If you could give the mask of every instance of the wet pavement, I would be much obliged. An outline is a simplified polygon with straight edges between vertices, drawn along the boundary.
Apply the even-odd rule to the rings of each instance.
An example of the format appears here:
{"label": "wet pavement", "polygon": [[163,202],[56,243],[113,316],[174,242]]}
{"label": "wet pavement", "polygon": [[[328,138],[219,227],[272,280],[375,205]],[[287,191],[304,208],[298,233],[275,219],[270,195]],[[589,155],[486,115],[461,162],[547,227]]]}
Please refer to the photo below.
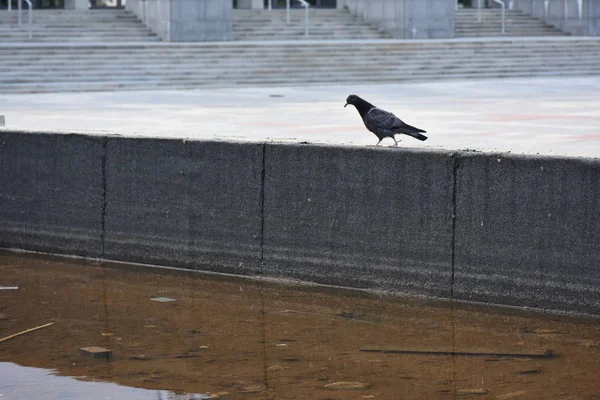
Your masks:
{"label": "wet pavement", "polygon": [[600,157],[600,77],[593,76],[577,78],[556,77],[542,78],[450,81],[375,85],[327,85],[296,87],[274,87],[211,89],[182,91],[155,91],[0,95],[0,114],[6,115],[6,128],[45,131],[60,131],[96,134],[247,141],[307,142],[352,145],[375,145],[377,138],[365,129],[354,107],[343,108],[347,96],[354,92],[378,106],[395,113],[406,122],[427,131],[428,140],[424,143],[403,135],[400,146],[458,150],[473,149],[521,153]]}
{"label": "wet pavement", "polygon": [[[600,320],[420,299],[409,299],[382,294],[264,281],[126,265],[99,265],[86,262],[0,253],[0,399],[201,399],[205,398],[248,399],[600,399]],[[79,348],[97,346],[113,351],[109,360],[80,355]],[[50,323],[52,325],[3,341],[10,335]],[[173,299],[160,302],[156,298]]]}

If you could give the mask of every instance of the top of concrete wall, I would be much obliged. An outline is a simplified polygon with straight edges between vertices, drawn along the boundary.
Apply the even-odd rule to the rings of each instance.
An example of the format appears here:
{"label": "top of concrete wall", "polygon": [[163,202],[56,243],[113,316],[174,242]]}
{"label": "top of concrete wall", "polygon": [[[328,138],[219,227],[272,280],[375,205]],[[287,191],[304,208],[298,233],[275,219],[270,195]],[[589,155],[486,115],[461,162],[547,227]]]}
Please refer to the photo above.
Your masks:
{"label": "top of concrete wall", "polygon": [[[349,107],[343,108],[345,98],[353,91],[379,106],[395,113],[406,122],[427,130],[429,138],[425,143],[403,136],[400,147],[438,149],[470,149],[490,151],[600,157],[600,138],[598,134],[600,80],[594,77],[584,78],[556,78],[373,85],[348,85],[290,88],[221,89],[217,90],[122,92],[118,96],[104,93],[70,93],[46,95],[40,94],[0,97],[8,128],[67,132],[74,131],[101,135],[112,134],[136,137],[159,137],[189,139],[302,142],[359,146],[376,144],[377,138],[365,129],[357,112]],[[31,113],[32,103],[37,108],[34,119]],[[98,104],[102,104],[104,113],[97,112]]]}

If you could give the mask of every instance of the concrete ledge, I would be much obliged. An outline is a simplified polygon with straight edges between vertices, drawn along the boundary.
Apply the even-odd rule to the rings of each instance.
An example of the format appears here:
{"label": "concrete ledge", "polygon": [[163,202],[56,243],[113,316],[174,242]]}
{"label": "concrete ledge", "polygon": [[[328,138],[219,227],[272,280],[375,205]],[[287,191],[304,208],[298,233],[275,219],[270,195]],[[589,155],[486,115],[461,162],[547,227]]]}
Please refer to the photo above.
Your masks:
{"label": "concrete ledge", "polygon": [[243,274],[258,273],[260,257],[262,145],[219,142],[207,142],[155,139],[110,139],[107,145],[106,174],[105,257],[114,260],[182,266],[207,270]]}
{"label": "concrete ledge", "polygon": [[547,309],[563,309],[591,313],[600,312],[600,159],[592,160],[554,157],[480,154],[461,154],[457,171],[455,262],[455,276],[454,293],[456,297],[462,299]]}
{"label": "concrete ledge", "polygon": [[244,143],[103,137],[61,134],[37,134],[4,130],[0,132],[0,247],[252,275],[258,274],[352,287],[389,290],[405,293],[600,315],[600,159],[592,159],[344,146]]}
{"label": "concrete ledge", "polygon": [[95,258],[101,256],[103,189],[102,180],[103,138],[78,135],[63,135],[0,131],[0,247],[12,248],[62,254],[69,254]]}
{"label": "concrete ledge", "polygon": [[290,145],[267,145],[265,154],[264,259],[264,273],[269,276],[290,277],[313,282],[354,287],[373,288],[446,297],[451,295],[452,175],[452,154],[448,152],[428,152],[382,148],[360,148]]}

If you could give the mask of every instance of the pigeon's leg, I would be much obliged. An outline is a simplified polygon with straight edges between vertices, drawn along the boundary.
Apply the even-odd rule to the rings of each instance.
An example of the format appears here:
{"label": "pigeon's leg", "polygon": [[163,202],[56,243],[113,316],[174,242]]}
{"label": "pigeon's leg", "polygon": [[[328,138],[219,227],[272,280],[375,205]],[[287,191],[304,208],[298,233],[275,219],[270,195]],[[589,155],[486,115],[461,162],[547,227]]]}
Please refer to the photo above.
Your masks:
{"label": "pigeon's leg", "polygon": [[398,142],[393,135],[392,138],[394,141],[395,142],[394,147],[398,147]]}
{"label": "pigeon's leg", "polygon": [[381,139],[377,142],[375,146],[378,146],[381,142],[383,139],[384,138]]}

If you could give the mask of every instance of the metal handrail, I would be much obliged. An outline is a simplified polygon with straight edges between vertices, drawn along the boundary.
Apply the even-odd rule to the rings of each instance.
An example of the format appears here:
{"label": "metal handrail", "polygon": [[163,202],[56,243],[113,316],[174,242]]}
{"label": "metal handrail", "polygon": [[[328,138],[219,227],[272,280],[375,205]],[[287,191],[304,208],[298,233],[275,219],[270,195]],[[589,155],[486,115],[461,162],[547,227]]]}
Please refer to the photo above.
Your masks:
{"label": "metal handrail", "polygon": [[302,5],[305,9],[305,36],[309,37],[309,9],[310,5],[307,1],[303,0],[298,0]]}
{"label": "metal handrail", "polygon": [[[298,0],[305,9],[305,36],[309,36],[309,9],[310,5],[307,1],[303,0]],[[286,0],[286,23],[289,24],[290,22],[290,11],[291,7],[290,6],[291,0]]]}
{"label": "metal handrail", "polygon": [[[32,39],[32,4],[30,0],[24,0],[28,5],[28,29],[29,39]],[[18,0],[18,25],[22,25],[22,1]],[[9,0],[9,11],[13,10],[10,6],[11,2],[11,0]]]}
{"label": "metal handrail", "polygon": [[286,0],[286,23],[289,24],[290,22],[290,0]]}
{"label": "metal handrail", "polygon": [[501,8],[502,16],[502,23],[501,34],[504,35],[505,33],[505,10],[506,6],[503,0],[493,0],[495,3],[500,4]]}

